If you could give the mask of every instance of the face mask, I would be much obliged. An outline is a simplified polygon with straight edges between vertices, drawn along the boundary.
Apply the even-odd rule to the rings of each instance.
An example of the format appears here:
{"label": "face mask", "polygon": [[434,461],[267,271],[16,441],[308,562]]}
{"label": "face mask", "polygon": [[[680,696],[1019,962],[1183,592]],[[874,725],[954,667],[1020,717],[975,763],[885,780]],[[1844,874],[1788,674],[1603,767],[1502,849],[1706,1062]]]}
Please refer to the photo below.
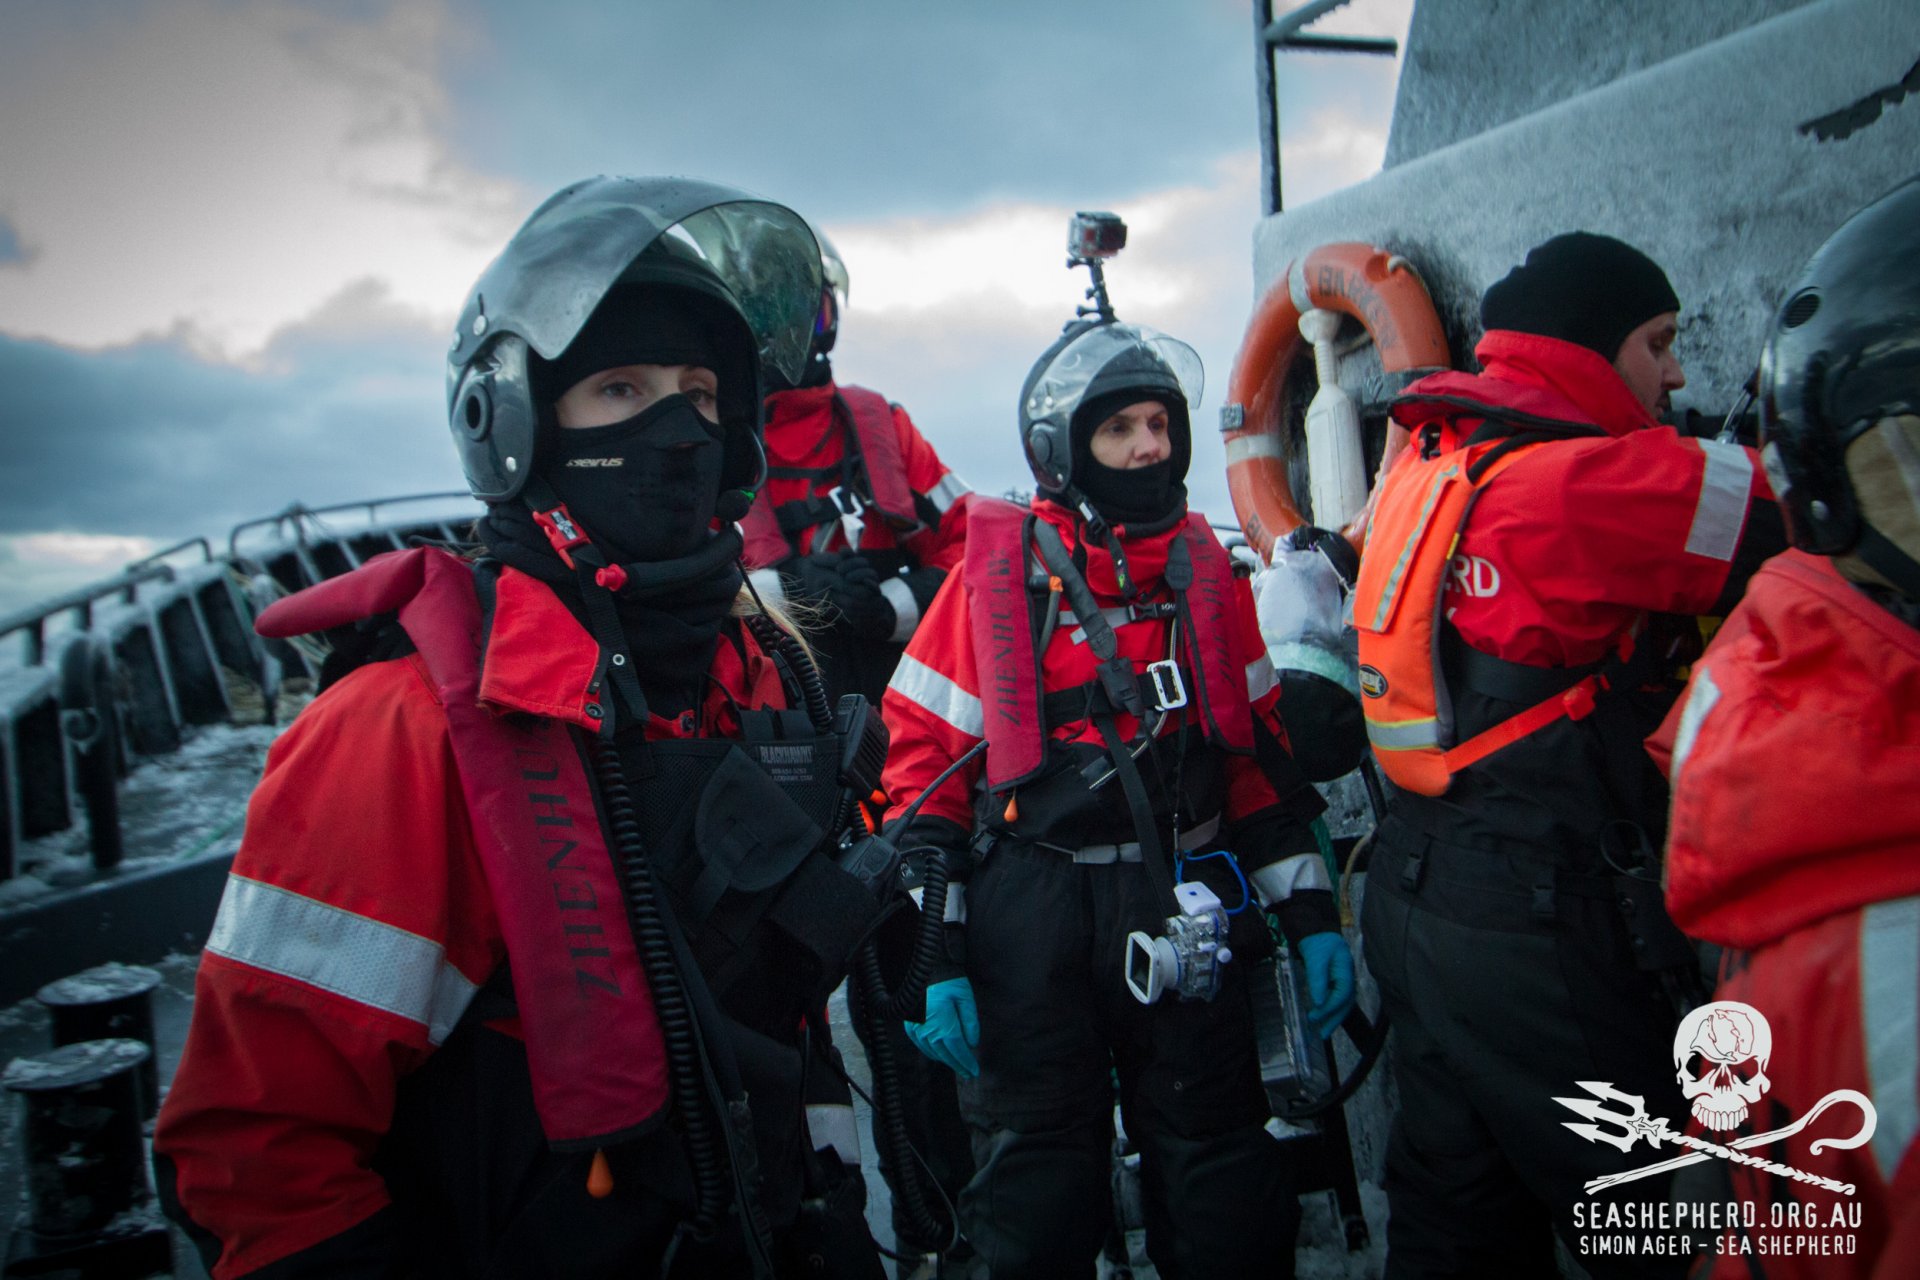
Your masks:
{"label": "face mask", "polygon": [[[1176,500],[1173,460],[1169,460],[1144,467],[1120,470],[1093,463],[1090,459],[1083,476],[1076,474],[1079,486],[1092,506],[1111,524],[1145,524],[1157,521],[1173,513]],[[1182,487],[1177,497],[1183,501],[1185,495]]]}
{"label": "face mask", "polygon": [[631,418],[607,426],[553,430],[550,455],[543,463],[542,474],[582,527],[611,560],[621,563],[652,563],[677,559],[693,552],[707,538],[719,495],[723,458],[720,426],[708,422],[685,396],[675,394],[662,399]]}

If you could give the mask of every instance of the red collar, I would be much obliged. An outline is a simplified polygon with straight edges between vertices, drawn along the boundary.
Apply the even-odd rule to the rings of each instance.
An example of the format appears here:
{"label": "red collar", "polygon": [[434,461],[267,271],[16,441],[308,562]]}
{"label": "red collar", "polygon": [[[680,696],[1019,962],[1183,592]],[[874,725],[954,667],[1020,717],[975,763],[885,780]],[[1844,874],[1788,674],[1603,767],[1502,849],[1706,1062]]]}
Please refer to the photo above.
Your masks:
{"label": "red collar", "polygon": [[1572,408],[1573,416],[1598,426],[1614,437],[1660,425],[1633,395],[1612,364],[1591,349],[1562,340],[1513,331],[1495,330],[1486,333],[1474,351],[1488,377],[1556,396]]}
{"label": "red collar", "polygon": [[832,403],[838,389],[830,382],[817,387],[802,387],[774,393],[766,401],[767,414],[764,429],[765,444],[770,459],[786,465],[795,465],[820,452],[827,441],[837,439],[836,433],[822,430],[823,423],[832,411]]}
{"label": "red collar", "polygon": [[1409,386],[1391,410],[1395,421],[1415,432],[1434,422],[1443,426],[1442,449],[1455,448],[1474,420],[1499,409],[1553,422],[1592,425],[1615,437],[1661,425],[1639,404],[1611,364],[1590,349],[1557,339],[1513,331],[1493,330],[1485,335],[1474,352],[1486,370],[1479,375],[1452,370],[1429,376]]}
{"label": "red collar", "polygon": [[[599,657],[598,644],[548,585],[507,566],[497,578],[492,626],[484,654],[479,690],[480,702],[496,710],[529,713],[558,719],[597,732],[610,690],[589,691]],[[650,713],[646,734],[649,739],[701,736],[729,736],[739,729],[734,707],[782,706],[785,700],[777,669],[748,634],[742,636],[746,659],[727,637],[718,645],[700,712],[667,719]]]}
{"label": "red collar", "polygon": [[[1078,514],[1049,499],[1041,499],[1032,504],[1035,515],[1058,529],[1069,550],[1084,546],[1086,555],[1086,580],[1097,597],[1118,600],[1121,595],[1111,553],[1100,540],[1084,538],[1085,524]],[[1160,593],[1170,545],[1185,527],[1184,520],[1157,534],[1131,537],[1120,527],[1120,543],[1141,597],[1151,597]]]}

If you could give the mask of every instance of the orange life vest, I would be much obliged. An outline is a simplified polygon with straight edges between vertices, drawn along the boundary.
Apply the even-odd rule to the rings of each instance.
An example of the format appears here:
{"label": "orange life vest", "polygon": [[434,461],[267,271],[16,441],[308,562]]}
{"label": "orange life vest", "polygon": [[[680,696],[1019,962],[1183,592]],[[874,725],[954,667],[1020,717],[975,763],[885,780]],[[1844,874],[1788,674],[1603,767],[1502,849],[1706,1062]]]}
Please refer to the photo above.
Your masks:
{"label": "orange life vest", "polygon": [[[1456,773],[1561,718],[1584,719],[1609,681],[1597,670],[1521,712],[1461,742],[1456,742],[1453,708],[1440,663],[1444,620],[1442,599],[1457,546],[1478,497],[1495,478],[1544,441],[1517,444],[1500,437],[1431,455],[1404,456],[1380,488],[1353,596],[1354,622],[1359,638],[1359,680],[1368,739],[1383,771],[1401,788],[1425,796],[1444,795]],[[1624,637],[1622,657],[1631,649],[1631,637]]]}

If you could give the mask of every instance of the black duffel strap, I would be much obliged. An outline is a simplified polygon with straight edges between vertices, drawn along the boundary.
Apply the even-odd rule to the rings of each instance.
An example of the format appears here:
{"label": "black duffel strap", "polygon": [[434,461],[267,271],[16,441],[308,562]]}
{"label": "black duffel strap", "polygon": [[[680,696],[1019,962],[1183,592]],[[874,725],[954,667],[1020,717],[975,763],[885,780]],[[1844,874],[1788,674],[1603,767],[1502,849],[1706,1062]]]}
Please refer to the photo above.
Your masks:
{"label": "black duffel strap", "polygon": [[1530,706],[1558,696],[1603,668],[1608,660],[1571,667],[1541,667],[1504,659],[1475,648],[1449,628],[1443,639],[1443,666],[1451,682],[1457,681],[1460,688],[1502,701]]}
{"label": "black duffel strap", "polygon": [[[1087,721],[1099,715],[1108,715],[1127,709],[1115,705],[1103,682],[1098,680],[1046,693],[1042,699],[1043,724],[1048,731],[1060,725]],[[1149,711],[1158,709],[1161,691],[1151,674],[1142,673],[1135,677],[1135,687],[1144,707]]]}
{"label": "black duffel strap", "polygon": [[826,523],[838,521],[844,512],[827,496],[817,496],[780,504],[772,510],[781,534],[790,536]]}
{"label": "black duffel strap", "polygon": [[1110,701],[1138,720],[1151,703],[1142,700],[1130,662],[1119,655],[1117,638],[1111,625],[1056,529],[1046,521],[1037,520],[1033,522],[1034,542],[1050,575],[1059,582],[1078,625],[1085,631],[1088,645],[1098,661],[1099,678]]}
{"label": "black duffel strap", "polygon": [[1443,666],[1450,683],[1457,681],[1460,687],[1499,700],[1532,706],[1554,699],[1593,675],[1600,675],[1604,691],[1629,689],[1648,678],[1658,661],[1647,645],[1620,640],[1604,659],[1571,667],[1542,667],[1506,660],[1472,647],[1449,626],[1441,638]]}
{"label": "black duffel strap", "polygon": [[769,479],[802,479],[814,481],[838,480],[842,477],[843,466],[840,461],[821,467],[804,467],[768,465],[767,474]]}
{"label": "black duffel strap", "polygon": [[1174,912],[1179,909],[1171,869],[1158,833],[1146,787],[1134,758],[1121,742],[1109,715],[1098,715],[1092,719],[1111,757],[1133,820],[1144,866],[1155,895],[1161,902],[1163,910]]}

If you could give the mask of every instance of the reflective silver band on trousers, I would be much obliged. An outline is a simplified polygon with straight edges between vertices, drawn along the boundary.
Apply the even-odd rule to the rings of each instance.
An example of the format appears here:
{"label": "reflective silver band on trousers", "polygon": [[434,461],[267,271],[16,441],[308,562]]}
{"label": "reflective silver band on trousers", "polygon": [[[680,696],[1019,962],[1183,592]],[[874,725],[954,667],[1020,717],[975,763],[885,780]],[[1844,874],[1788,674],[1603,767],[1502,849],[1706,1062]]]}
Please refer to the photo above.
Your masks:
{"label": "reflective silver band on trousers", "polygon": [[[1116,863],[1140,863],[1143,858],[1142,847],[1137,841],[1118,844],[1089,845],[1076,850],[1069,850],[1057,845],[1040,844],[1036,847],[1052,849],[1071,856],[1072,862],[1085,865],[1106,865]],[[1178,835],[1177,848],[1182,851],[1190,851],[1211,842],[1219,832],[1221,817],[1217,814],[1205,822]]]}

